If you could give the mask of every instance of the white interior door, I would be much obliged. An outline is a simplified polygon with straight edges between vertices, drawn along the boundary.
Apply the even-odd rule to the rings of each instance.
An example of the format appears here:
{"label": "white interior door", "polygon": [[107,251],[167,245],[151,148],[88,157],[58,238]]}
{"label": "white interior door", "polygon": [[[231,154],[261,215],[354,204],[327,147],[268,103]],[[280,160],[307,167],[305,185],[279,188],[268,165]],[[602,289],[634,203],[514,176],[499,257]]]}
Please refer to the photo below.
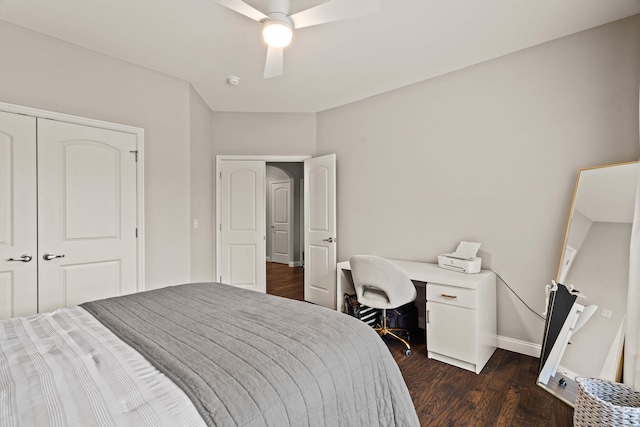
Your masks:
{"label": "white interior door", "polygon": [[289,264],[292,260],[292,252],[291,227],[292,223],[291,188],[291,183],[288,179],[287,181],[275,181],[270,183],[271,217],[271,261],[278,263]]}
{"label": "white interior door", "polygon": [[304,211],[305,235],[304,299],[310,302],[334,309],[336,305],[336,155],[332,154],[310,159],[304,161],[305,207]]}
{"label": "white interior door", "polygon": [[0,320],[12,317],[31,315],[37,313],[37,230],[36,205],[37,201],[36,186],[36,119],[23,115],[0,112]]}
{"label": "white interior door", "polygon": [[265,230],[266,226],[265,197],[265,161],[250,161],[222,160],[220,164],[220,234],[221,248],[219,272],[221,282],[266,293],[266,270],[265,265],[266,255]]}
{"label": "white interior door", "polygon": [[43,312],[92,300],[136,292],[138,288],[137,281],[136,237],[137,233],[136,180],[136,137],[132,134],[38,118],[38,213],[39,312]]}

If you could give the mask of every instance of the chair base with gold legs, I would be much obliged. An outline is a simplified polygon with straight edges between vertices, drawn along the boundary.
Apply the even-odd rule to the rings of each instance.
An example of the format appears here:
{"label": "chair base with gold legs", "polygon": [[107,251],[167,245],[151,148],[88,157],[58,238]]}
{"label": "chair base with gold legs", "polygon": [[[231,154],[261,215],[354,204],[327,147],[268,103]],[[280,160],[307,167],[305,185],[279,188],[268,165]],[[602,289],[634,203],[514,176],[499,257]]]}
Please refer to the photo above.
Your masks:
{"label": "chair base with gold legs", "polygon": [[[401,328],[389,328],[387,325],[387,320],[386,309],[382,309],[382,315],[381,313],[382,321],[382,326],[373,329],[382,337],[389,335],[394,338],[402,342],[406,346],[405,355],[409,357],[412,353],[411,347],[409,341],[410,337],[410,333],[408,330]],[[397,332],[401,332],[406,334],[408,340],[406,340],[398,335]]]}
{"label": "chair base with gold legs", "polygon": [[382,326],[375,329],[381,337],[388,335],[402,342],[406,346],[405,355],[410,356],[412,352],[410,347],[409,340],[399,336],[400,332],[410,333],[406,330],[398,328],[388,328],[386,310],[398,308],[415,301],[417,294],[415,287],[405,273],[389,260],[380,257],[369,255],[355,255],[350,258],[350,263],[354,288],[356,292],[358,302],[368,307],[382,310]]}

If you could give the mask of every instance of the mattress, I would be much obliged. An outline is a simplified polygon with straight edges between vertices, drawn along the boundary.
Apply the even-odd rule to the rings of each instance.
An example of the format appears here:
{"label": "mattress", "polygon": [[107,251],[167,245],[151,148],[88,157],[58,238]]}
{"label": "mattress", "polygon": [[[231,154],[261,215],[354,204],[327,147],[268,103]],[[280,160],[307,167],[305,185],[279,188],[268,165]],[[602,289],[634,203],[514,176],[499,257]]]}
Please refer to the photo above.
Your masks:
{"label": "mattress", "polygon": [[54,425],[184,426],[419,426],[417,416],[401,373],[385,345],[373,330],[358,320],[326,308],[215,283],[199,283],[176,286],[83,304],[79,307],[61,309],[51,313],[0,322],[0,426]]}

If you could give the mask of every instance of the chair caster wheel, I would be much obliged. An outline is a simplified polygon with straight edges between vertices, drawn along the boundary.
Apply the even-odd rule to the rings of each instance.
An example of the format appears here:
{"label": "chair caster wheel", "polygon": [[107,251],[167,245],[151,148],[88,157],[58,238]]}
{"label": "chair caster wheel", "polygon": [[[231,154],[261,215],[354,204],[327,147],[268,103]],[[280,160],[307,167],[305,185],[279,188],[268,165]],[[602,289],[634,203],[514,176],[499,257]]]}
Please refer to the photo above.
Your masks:
{"label": "chair caster wheel", "polygon": [[411,356],[412,354],[412,353],[411,349],[407,349],[405,352],[406,357],[407,356]]}
{"label": "chair caster wheel", "polygon": [[560,378],[560,380],[558,382],[560,386],[565,387],[567,386],[567,383],[565,379],[564,378]]}

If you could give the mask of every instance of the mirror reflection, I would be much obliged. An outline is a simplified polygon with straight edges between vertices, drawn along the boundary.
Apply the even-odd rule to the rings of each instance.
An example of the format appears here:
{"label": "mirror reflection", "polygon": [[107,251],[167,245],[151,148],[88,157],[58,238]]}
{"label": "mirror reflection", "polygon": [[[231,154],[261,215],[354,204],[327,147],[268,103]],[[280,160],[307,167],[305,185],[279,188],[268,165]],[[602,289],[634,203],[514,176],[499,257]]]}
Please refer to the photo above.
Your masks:
{"label": "mirror reflection", "polygon": [[[592,377],[613,380],[620,380],[629,266],[629,249],[638,178],[638,162],[582,169],[578,177],[556,280],[570,291],[575,298],[563,309],[553,303],[554,296],[561,292],[553,292],[547,315],[547,325],[543,342],[543,357],[540,368],[539,384],[568,403],[573,405],[577,388],[574,381],[576,377]],[[555,340],[553,321],[557,326],[556,332],[564,325],[567,331]],[[557,356],[557,360],[544,360],[545,353]],[[553,338],[549,340],[550,328]]]}

